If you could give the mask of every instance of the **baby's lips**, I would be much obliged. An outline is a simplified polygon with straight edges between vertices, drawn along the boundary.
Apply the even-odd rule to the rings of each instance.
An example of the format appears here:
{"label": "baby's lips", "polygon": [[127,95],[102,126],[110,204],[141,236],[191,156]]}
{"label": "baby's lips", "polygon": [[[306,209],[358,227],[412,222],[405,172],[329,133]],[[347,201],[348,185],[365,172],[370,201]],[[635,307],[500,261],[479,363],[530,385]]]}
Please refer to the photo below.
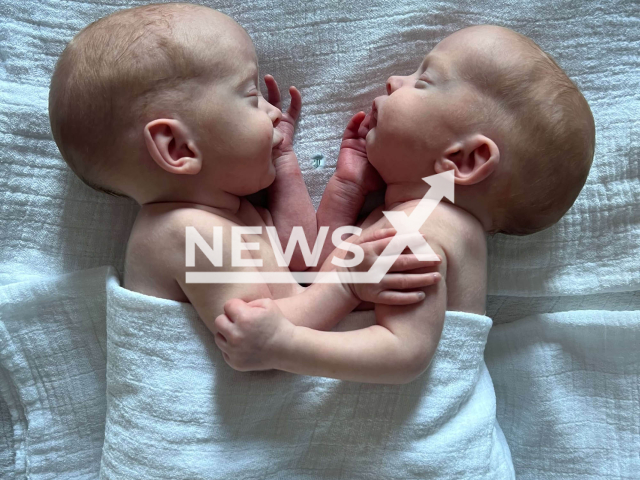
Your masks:
{"label": "baby's lips", "polygon": [[378,111],[380,99],[380,96],[373,100],[370,116],[369,128],[372,129],[377,125],[378,117]]}
{"label": "baby's lips", "polygon": [[368,126],[369,130],[371,130],[377,126],[377,115],[374,114],[372,109],[372,111],[369,115],[369,121]]}

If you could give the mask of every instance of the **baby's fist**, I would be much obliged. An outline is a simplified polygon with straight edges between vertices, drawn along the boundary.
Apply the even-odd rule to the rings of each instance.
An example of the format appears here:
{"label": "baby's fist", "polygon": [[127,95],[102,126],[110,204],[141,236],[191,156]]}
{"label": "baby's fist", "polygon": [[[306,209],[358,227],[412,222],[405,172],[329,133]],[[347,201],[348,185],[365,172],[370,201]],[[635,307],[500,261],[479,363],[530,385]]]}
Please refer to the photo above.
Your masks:
{"label": "baby's fist", "polygon": [[286,343],[287,338],[291,335],[294,325],[285,318],[275,302],[271,299],[266,298],[252,301],[247,303],[239,299],[232,299],[225,303],[224,308],[225,313],[217,317],[214,322],[216,343],[223,353],[224,360],[234,369],[242,372],[249,371],[269,370],[275,368],[279,355]]}

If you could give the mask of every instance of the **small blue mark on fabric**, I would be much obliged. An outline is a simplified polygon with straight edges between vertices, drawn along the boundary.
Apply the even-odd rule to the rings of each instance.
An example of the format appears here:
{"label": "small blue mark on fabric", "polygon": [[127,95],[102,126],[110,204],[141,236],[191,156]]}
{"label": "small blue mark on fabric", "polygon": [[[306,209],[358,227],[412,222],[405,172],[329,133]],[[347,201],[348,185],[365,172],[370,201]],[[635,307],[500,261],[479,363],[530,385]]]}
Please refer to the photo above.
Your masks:
{"label": "small blue mark on fabric", "polygon": [[320,168],[324,166],[324,156],[321,154],[317,154],[312,157],[313,161],[313,164],[314,168]]}

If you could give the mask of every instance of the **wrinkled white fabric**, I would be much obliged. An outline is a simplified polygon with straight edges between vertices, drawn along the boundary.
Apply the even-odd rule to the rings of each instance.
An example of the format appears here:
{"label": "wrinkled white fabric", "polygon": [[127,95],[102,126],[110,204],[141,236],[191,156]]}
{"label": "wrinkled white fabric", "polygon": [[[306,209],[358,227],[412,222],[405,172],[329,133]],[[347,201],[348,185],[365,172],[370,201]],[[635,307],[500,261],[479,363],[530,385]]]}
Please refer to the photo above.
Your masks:
{"label": "wrinkled white fabric", "polygon": [[[384,478],[515,479],[508,446],[495,417],[495,393],[484,360],[484,347],[492,321],[487,316],[447,311],[441,341],[428,371],[407,385],[377,385],[298,375],[277,371],[240,373],[230,368],[191,305],[143,295],[121,288],[114,277],[107,283],[107,414],[101,472],[102,479],[175,478],[206,479],[290,478],[377,479]],[[373,311],[351,313],[334,330],[351,330],[375,324]]]}

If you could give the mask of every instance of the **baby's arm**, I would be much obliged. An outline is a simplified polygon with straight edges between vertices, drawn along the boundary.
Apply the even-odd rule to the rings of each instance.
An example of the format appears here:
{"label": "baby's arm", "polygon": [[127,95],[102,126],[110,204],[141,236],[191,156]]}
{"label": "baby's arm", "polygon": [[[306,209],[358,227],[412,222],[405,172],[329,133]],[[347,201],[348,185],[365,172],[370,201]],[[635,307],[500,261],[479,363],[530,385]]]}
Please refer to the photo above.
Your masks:
{"label": "baby's arm", "polygon": [[[327,239],[331,239],[334,229],[346,225],[356,225],[356,221],[365,201],[366,195],[384,187],[384,183],[375,169],[368,161],[366,153],[366,136],[369,130],[369,117],[362,112],[358,112],[351,118],[344,132],[335,172],[328,182],[324,192],[316,215],[318,228],[322,226],[328,226]],[[320,266],[332,251],[331,242],[325,242],[319,262]]]}
{"label": "baby's arm", "polygon": [[[317,231],[316,224],[316,213],[307,190],[297,158],[293,148],[293,140],[295,125],[301,109],[301,94],[295,87],[290,87],[291,103],[287,112],[283,112],[282,117],[276,128],[283,134],[283,141],[274,151],[274,163],[276,171],[276,176],[274,182],[268,189],[268,208],[271,214],[283,251],[285,251],[294,227],[301,226],[308,244],[312,250],[316,240]],[[271,104],[281,109],[280,93],[276,81],[271,75],[267,75],[264,80],[268,90],[268,99]],[[296,247],[289,265],[290,271],[302,271],[307,268],[300,250]]]}
{"label": "baby's arm", "polygon": [[[186,283],[186,273],[192,271],[218,273],[233,272],[257,273],[256,266],[233,267],[231,240],[231,231],[235,224],[227,219],[217,217],[206,211],[195,209],[171,222],[166,222],[173,231],[169,236],[176,243],[166,250],[174,257],[165,259],[166,263],[172,266],[174,279],[183,291],[207,327],[215,334],[214,320],[223,312],[224,301],[235,297],[247,302],[263,298],[276,298],[279,306],[292,323],[310,328],[331,329],[360,302],[351,287],[338,283],[316,283],[306,289],[294,282],[290,284],[243,283]],[[372,295],[366,300],[398,304],[414,303],[420,300],[418,293],[396,291],[437,283],[438,279],[432,276],[410,272],[396,277],[403,284],[385,283],[373,284],[369,290]],[[185,228],[193,228],[204,238],[210,237],[215,227],[222,227],[222,248],[219,267],[200,249],[194,249],[193,264],[185,268]],[[365,253],[363,262],[357,267],[367,269],[375,260],[372,256],[380,254],[392,237],[385,237],[385,230],[372,232],[370,236],[354,237],[347,241],[359,242]],[[391,272],[410,270],[418,266],[433,265],[433,262],[418,262],[413,255],[401,255],[391,268]],[[256,242],[252,235],[247,235],[244,239],[246,243]],[[276,271],[286,274],[287,268],[277,267]],[[328,260],[326,270],[334,268]],[[392,281],[395,275],[387,275]],[[265,256],[270,254],[264,251]]]}
{"label": "baby's arm", "polygon": [[375,304],[376,324],[364,329],[342,332],[330,332],[318,331],[303,327],[294,327],[289,342],[284,343],[280,360],[273,368],[299,374],[321,376],[366,383],[398,384],[411,382],[428,368],[441,336],[446,306],[446,283],[442,281],[435,286],[423,288],[427,298],[419,303],[407,306]]}
{"label": "baby's arm", "polygon": [[411,253],[401,253],[379,283],[360,283],[351,281],[351,274],[360,275],[368,271],[383,253],[394,236],[404,237],[393,228],[381,229],[371,228],[362,232],[361,236],[352,236],[344,242],[356,245],[362,249],[363,259],[358,265],[350,267],[336,267],[332,262],[333,258],[343,260],[350,253],[338,247],[327,259],[321,268],[320,275],[333,271],[340,272],[348,277],[343,279],[343,283],[314,283],[299,294],[278,299],[274,302],[286,318],[295,325],[302,326],[316,330],[331,330],[347,314],[363,301],[391,305],[406,305],[421,301],[425,297],[423,293],[414,289],[437,284],[440,280],[440,275],[424,268],[434,268],[440,263],[440,259],[433,261],[420,261]]}
{"label": "baby's arm", "polygon": [[[446,307],[446,282],[439,282],[436,286],[420,288],[427,295],[423,301],[410,305],[376,305],[376,316],[377,324],[363,329],[344,332],[331,332],[315,330],[289,322],[276,303],[268,299],[261,299],[247,304],[239,300],[233,300],[225,304],[225,314],[216,318],[216,343],[223,352],[225,360],[236,370],[244,371],[269,369],[273,368],[297,374],[326,377],[366,383],[400,384],[409,383],[427,369],[435,352],[441,335]],[[439,267],[443,279],[446,271],[446,260]],[[435,251],[445,258],[443,250],[432,245]]]}

